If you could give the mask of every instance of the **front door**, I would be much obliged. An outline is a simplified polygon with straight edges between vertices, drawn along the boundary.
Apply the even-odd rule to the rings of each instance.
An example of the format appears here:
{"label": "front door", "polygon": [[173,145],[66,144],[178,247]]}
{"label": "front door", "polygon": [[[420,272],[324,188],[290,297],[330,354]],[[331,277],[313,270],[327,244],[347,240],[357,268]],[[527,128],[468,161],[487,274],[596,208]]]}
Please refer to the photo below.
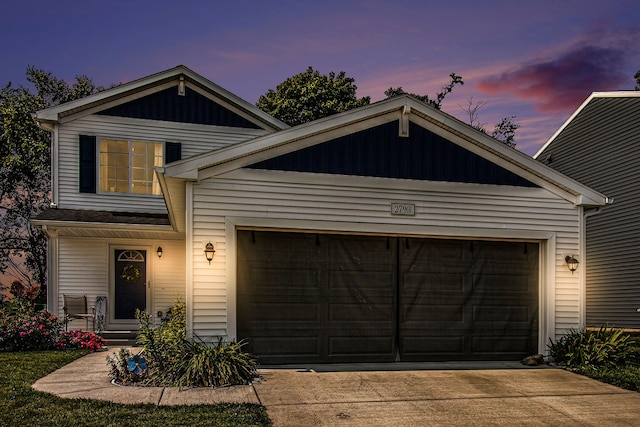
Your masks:
{"label": "front door", "polygon": [[146,309],[146,285],[147,281],[146,272],[146,250],[123,250],[117,249],[114,253],[114,298],[113,317],[114,321],[121,323],[120,321],[135,320],[135,315],[136,309],[143,311]]}

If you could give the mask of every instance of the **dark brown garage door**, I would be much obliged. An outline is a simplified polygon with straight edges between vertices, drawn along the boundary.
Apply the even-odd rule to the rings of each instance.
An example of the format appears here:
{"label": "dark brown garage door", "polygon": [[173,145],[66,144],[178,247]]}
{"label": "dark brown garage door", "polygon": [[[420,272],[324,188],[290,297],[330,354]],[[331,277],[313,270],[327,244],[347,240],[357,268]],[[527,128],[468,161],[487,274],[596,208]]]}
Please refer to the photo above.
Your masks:
{"label": "dark brown garage door", "polygon": [[338,235],[238,230],[238,338],[248,340],[247,350],[259,356],[260,363],[305,363],[458,360],[514,360],[536,352],[538,331],[538,244],[528,243],[405,238],[399,237]]}

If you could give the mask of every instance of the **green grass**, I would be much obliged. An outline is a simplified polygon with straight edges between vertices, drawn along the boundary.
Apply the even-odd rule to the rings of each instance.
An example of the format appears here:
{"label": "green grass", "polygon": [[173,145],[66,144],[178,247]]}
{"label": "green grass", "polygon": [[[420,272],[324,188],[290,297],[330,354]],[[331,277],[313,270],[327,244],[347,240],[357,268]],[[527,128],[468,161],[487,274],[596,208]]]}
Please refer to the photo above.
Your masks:
{"label": "green grass", "polygon": [[578,368],[572,371],[584,375],[599,381],[617,386],[632,391],[640,391],[640,367],[634,366],[622,366],[624,367],[606,368]]}
{"label": "green grass", "polygon": [[0,353],[0,426],[35,426],[39,427],[52,426],[155,426],[271,426],[270,421],[263,406],[254,404],[227,404],[159,407],[155,405],[122,405],[103,401],[84,399],[66,399],[33,390],[30,385],[40,378],[81,356],[87,353],[83,351],[45,351],[41,352]]}

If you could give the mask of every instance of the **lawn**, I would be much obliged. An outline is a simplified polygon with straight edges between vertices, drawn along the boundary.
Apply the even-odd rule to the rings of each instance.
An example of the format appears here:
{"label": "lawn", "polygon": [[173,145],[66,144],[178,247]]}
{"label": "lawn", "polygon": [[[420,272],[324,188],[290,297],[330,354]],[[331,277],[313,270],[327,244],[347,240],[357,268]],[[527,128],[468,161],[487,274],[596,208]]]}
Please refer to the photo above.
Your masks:
{"label": "lawn", "polygon": [[159,407],[155,405],[122,405],[103,401],[84,399],[66,399],[33,390],[31,384],[42,377],[77,358],[87,354],[82,349],[71,351],[53,351],[0,353],[0,415],[0,426],[84,426],[186,426],[271,426],[270,421],[263,406],[254,404],[229,404]]}

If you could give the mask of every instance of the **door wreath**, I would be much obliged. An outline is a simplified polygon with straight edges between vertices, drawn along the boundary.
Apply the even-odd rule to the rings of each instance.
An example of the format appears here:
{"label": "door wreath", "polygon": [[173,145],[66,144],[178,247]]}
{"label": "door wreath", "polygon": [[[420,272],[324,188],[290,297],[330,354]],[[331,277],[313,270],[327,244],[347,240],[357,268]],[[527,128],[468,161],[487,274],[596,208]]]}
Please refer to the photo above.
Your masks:
{"label": "door wreath", "polygon": [[122,280],[128,283],[136,283],[141,276],[141,273],[139,267],[131,263],[123,267],[120,277]]}

